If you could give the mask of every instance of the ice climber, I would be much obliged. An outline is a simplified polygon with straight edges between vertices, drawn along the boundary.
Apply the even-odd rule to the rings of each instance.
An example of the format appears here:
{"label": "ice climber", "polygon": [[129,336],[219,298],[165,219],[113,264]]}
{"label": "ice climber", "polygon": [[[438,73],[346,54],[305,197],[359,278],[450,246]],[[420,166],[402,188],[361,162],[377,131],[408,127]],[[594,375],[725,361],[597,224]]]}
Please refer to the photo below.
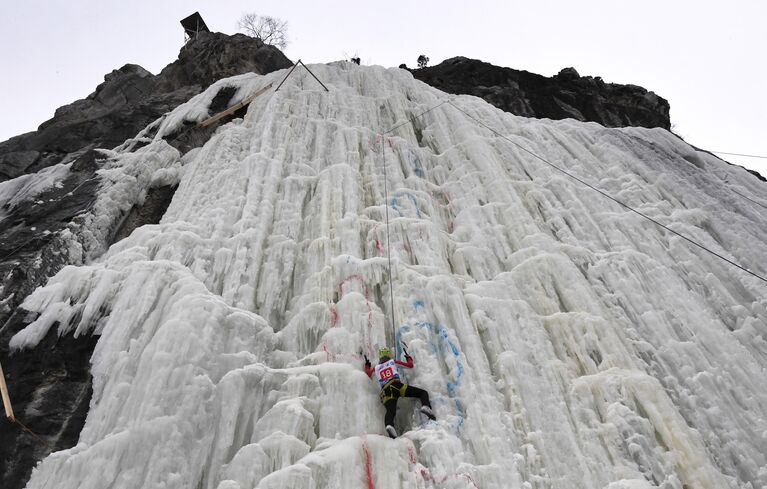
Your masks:
{"label": "ice climber", "polygon": [[405,349],[405,362],[393,359],[389,348],[385,347],[379,349],[379,363],[373,368],[366,356],[364,366],[366,374],[371,377],[375,374],[381,388],[380,398],[385,408],[385,430],[391,438],[397,438],[397,433],[394,427],[394,421],[398,397],[416,397],[420,399],[422,405],[420,411],[432,420],[436,419],[431,407],[428,392],[422,389],[402,383],[398,372],[397,365],[409,368],[414,366],[412,357],[410,357]]}

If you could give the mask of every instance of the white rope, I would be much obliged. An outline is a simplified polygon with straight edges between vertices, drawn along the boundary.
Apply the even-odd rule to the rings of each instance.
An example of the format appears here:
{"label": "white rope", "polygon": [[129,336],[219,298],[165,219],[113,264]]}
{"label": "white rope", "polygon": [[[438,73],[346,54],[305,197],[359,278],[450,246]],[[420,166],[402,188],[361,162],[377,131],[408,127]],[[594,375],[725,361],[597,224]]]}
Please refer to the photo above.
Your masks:
{"label": "white rope", "polygon": [[[384,202],[385,208],[385,220],[386,234],[388,274],[390,293],[390,306],[391,310],[390,315],[390,319],[392,335],[392,344],[396,338],[394,308],[393,284],[392,275],[391,252],[390,242],[389,221],[388,175],[386,167],[385,150],[385,138],[384,134],[381,134],[381,149],[384,174],[384,188],[385,198]],[[396,350],[396,345],[393,346]]]}

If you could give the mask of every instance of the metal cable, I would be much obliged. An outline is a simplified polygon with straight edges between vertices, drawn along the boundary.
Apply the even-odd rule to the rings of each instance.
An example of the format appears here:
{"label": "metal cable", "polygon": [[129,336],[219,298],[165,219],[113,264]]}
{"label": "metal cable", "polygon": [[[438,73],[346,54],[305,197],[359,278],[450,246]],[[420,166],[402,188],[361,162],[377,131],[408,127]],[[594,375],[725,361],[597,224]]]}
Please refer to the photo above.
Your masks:
{"label": "metal cable", "polygon": [[415,119],[419,118],[445,104],[451,102],[448,100],[443,100],[438,104],[424,111],[419,114],[414,116],[409,120],[396,125],[391,128],[387,131],[382,134],[382,136],[388,134],[392,132],[398,128],[408,124],[412,124]]}
{"label": "metal cable", "polygon": [[707,150],[712,153],[729,155],[746,157],[755,158],[767,159],[767,156],[757,155],[753,155],[736,153],[724,152],[723,151]]}
{"label": "metal cable", "polygon": [[540,156],[525,148],[468,113],[459,107],[455,105],[452,101],[448,101],[449,104],[480,125],[489,130],[497,136],[509,142],[521,150],[540,160],[560,172],[579,182],[629,210],[635,213],[662,228],[682,238],[692,244],[742,270],[762,281],[767,283],[767,279],[712,250],[663,224],[658,221],[626,204],[569,172],[557,166]]}
{"label": "metal cable", "polygon": [[[730,189],[731,191],[746,199],[751,202],[764,208],[767,209],[766,205],[756,201],[749,197],[731,188]],[[729,185],[729,182],[725,182],[728,183]]]}
{"label": "metal cable", "polygon": [[[390,289],[391,315],[390,319],[393,336],[396,338],[394,315],[394,304],[389,227],[388,177],[386,168],[385,151],[385,135],[403,126],[413,123],[417,119],[447,103],[468,117],[475,122],[523,151],[545,163],[560,172],[586,186],[632,212],[703,250],[713,255],[760,280],[767,283],[767,279],[699,243],[664,224],[619,200],[575,175],[561,168],[512,140],[460,108],[449,99],[445,100],[414,116],[409,120],[396,125],[381,134],[381,147],[384,175],[385,210],[388,268],[388,274]],[[765,206],[733,190],[737,194],[747,198],[751,201],[764,207]],[[743,156],[754,156],[752,155],[739,155]]]}

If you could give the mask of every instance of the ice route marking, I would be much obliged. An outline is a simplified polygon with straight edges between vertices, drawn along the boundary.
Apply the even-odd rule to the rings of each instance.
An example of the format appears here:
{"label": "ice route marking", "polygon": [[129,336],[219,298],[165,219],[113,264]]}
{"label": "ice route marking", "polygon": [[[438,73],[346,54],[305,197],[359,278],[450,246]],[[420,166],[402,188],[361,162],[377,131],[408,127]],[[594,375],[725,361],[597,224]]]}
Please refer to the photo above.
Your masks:
{"label": "ice route marking", "polygon": [[[434,356],[444,359],[446,353],[456,362],[453,369],[448,363],[450,374],[453,378],[445,382],[445,387],[451,400],[453,401],[458,418],[458,422],[454,429],[459,435],[466,419],[466,412],[456,390],[464,375],[464,367],[459,349],[450,338],[449,332],[444,326],[421,320],[415,320],[414,325],[428,333],[428,343]],[[411,325],[403,324],[398,328],[396,337],[397,353],[401,353],[402,334],[411,331]],[[415,310],[423,309],[426,303],[422,300],[416,300],[411,304]],[[425,425],[424,417],[418,412],[419,423],[422,429]],[[435,402],[441,402],[442,398],[434,393]]]}
{"label": "ice route marking", "polygon": [[424,177],[424,172],[421,163],[420,159],[416,153],[411,149],[407,149],[406,152],[407,158],[416,176],[422,178]]}
{"label": "ice route marking", "polygon": [[418,203],[416,199],[413,194],[407,191],[396,191],[392,196],[390,203],[390,207],[396,211],[402,218],[404,215],[398,207],[398,201],[400,197],[407,197],[412,203],[415,209],[418,218],[422,218]]}
{"label": "ice route marking", "polygon": [[362,446],[366,484],[366,489],[374,489],[373,475],[372,468],[372,460],[369,448],[367,442],[367,437],[363,435],[362,442]]}

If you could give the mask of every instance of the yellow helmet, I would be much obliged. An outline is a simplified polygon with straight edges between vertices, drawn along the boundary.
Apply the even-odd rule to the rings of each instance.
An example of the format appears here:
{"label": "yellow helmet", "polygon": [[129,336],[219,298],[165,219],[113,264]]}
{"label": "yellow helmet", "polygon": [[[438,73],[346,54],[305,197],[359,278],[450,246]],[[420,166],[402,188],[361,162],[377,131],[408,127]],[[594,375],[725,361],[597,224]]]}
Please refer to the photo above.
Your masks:
{"label": "yellow helmet", "polygon": [[383,347],[379,348],[379,358],[391,358],[391,350],[387,347]]}

